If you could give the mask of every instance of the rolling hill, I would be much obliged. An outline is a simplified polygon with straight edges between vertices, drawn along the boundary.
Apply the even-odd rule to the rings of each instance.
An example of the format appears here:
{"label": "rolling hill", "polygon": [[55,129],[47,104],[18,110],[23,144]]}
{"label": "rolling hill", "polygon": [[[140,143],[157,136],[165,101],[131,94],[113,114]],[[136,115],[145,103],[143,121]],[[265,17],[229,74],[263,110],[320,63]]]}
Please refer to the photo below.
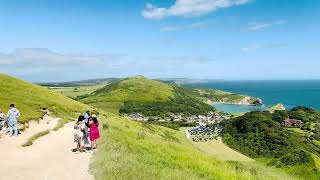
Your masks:
{"label": "rolling hill", "polygon": [[[214,111],[210,105],[213,102],[237,103],[254,105],[255,103],[259,104],[260,100],[256,98],[235,94],[217,90],[202,89],[198,89],[165,83],[161,81],[148,79],[142,76],[135,76],[112,83],[111,83],[102,88],[95,91],[88,96],[80,100],[80,101],[103,109],[111,106],[117,109],[124,109],[124,112],[133,112],[133,109],[137,111],[141,112],[147,109],[154,112],[163,110],[164,109],[167,111],[177,109],[172,112],[182,112],[182,109],[186,109],[190,108],[190,114],[197,114],[206,113],[203,111]],[[191,109],[192,105],[198,109],[206,109],[198,113]],[[178,108],[180,104],[182,106]]]}
{"label": "rolling hill", "polygon": [[159,81],[151,80],[147,79],[142,76],[135,76],[129,78],[112,83],[104,87],[93,92],[89,97],[82,100],[84,102],[106,101],[107,102],[123,102],[127,101],[146,102],[159,102],[168,101],[170,97],[173,97],[173,87],[167,84],[163,83]]}
{"label": "rolling hill", "polygon": [[[199,179],[296,179],[277,169],[263,166],[252,162],[220,161],[214,156],[200,150],[185,138],[184,132],[158,126],[131,121],[125,118],[99,109],[101,113],[100,121],[102,125],[101,139],[99,143],[99,149],[95,154],[91,166],[91,171],[96,179]],[[75,112],[82,111],[89,107],[45,88],[20,80],[4,75],[0,75],[0,81],[3,86],[0,89],[1,103],[5,104],[15,103],[22,113],[21,122],[25,122],[34,119],[41,118],[43,114],[42,109],[48,109],[55,115],[64,119],[75,118]],[[70,153],[70,149],[66,147],[64,153]],[[72,125],[67,127],[69,132]],[[70,135],[70,143],[72,143],[72,138]],[[19,173],[18,166],[16,172]]]}
{"label": "rolling hill", "polygon": [[[253,158],[263,158],[266,163],[266,165],[284,169],[291,174],[307,179],[320,179],[320,170],[319,166],[320,160],[320,149],[318,135],[319,137],[320,131],[317,130],[318,126],[312,128],[307,124],[319,122],[320,113],[310,108],[296,107],[289,111],[281,110],[275,111],[272,115],[269,111],[261,112],[251,112],[239,117],[233,119],[229,121],[223,121],[222,124],[224,128],[222,132],[223,141],[232,148],[244,154]],[[286,126],[282,125],[284,120],[289,117],[290,118],[304,119],[305,125],[301,126],[301,130],[306,129],[306,133],[298,133],[299,126]]]}
{"label": "rolling hill", "polygon": [[76,115],[75,113],[83,111],[89,107],[62,95],[58,93],[51,91],[46,88],[21,80],[2,74],[0,74],[0,97],[1,109],[5,112],[7,111],[10,104],[14,103],[21,113],[21,116],[19,120],[21,124],[22,123],[32,120],[36,120],[41,119],[44,114],[42,110],[46,109],[52,112],[56,117],[62,117],[64,121],[68,121],[71,118],[75,119]]}
{"label": "rolling hill", "polygon": [[108,129],[103,129],[99,149],[93,159],[93,162],[91,166],[92,172],[97,180],[110,179],[142,179],[140,180],[154,179],[224,179],[228,180],[233,179],[280,179],[296,179],[296,178],[286,174],[279,169],[263,166],[259,163],[253,162],[225,161],[220,161],[216,156],[220,152],[215,152],[215,156],[210,154],[201,150],[185,138],[184,131],[179,131],[164,127],[141,123],[124,118],[110,113],[106,114],[102,113],[103,118],[107,115],[107,121],[103,122],[108,124]]}

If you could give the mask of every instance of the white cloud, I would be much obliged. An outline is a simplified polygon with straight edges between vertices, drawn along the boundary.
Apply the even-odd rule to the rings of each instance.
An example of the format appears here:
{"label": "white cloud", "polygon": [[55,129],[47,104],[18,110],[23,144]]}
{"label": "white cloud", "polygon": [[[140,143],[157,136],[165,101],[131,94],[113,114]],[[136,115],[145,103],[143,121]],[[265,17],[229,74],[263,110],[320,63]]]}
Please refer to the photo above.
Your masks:
{"label": "white cloud", "polygon": [[64,70],[82,68],[86,69],[86,67],[90,68],[95,67],[102,67],[111,68],[115,67],[115,62],[118,66],[126,64],[126,55],[114,54],[91,55],[71,54],[63,54],[54,52],[44,48],[25,48],[23,49],[18,49],[9,54],[0,53],[0,71],[4,72],[8,72],[15,73],[20,75],[29,74],[38,74],[36,73]]}
{"label": "white cloud", "polygon": [[161,19],[172,16],[184,17],[188,17],[204,15],[222,8],[226,8],[234,6],[242,5],[247,3],[252,0],[176,0],[174,4],[171,6],[167,8],[160,7],[156,7],[155,5],[148,3],[146,5],[144,9],[141,14],[142,14],[142,16],[148,19]]}
{"label": "white cloud", "polygon": [[250,31],[258,31],[266,29],[276,25],[281,25],[286,23],[286,21],[282,20],[276,20],[278,21],[268,22],[254,22],[248,23],[248,25],[247,29]]}

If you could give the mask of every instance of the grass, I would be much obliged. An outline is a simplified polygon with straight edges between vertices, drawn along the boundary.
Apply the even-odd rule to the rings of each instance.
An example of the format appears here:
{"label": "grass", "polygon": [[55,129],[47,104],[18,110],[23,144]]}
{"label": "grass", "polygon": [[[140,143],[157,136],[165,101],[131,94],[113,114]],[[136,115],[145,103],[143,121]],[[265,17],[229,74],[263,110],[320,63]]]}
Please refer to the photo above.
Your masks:
{"label": "grass", "polygon": [[[108,114],[107,122],[109,128],[102,131],[102,137],[99,144],[99,150],[96,154],[91,165],[91,170],[97,180],[108,179],[295,179],[279,171],[275,170],[271,171],[267,168],[244,164],[236,162],[223,162],[218,160],[214,157],[204,152],[197,149],[190,141],[186,139],[184,133],[163,127],[144,124],[128,120],[112,114]],[[103,117],[102,121],[106,121]]]}
{"label": "grass", "polygon": [[54,91],[62,94],[68,97],[75,98],[79,96],[88,95],[97,90],[108,84],[106,83],[101,84],[88,86],[82,86],[64,87],[50,87],[50,89]]}
{"label": "grass", "polygon": [[13,103],[14,103],[19,110],[21,115],[19,122],[23,124],[28,121],[33,120],[38,120],[42,118],[44,114],[42,109],[47,109],[52,112],[54,116],[61,117],[68,119],[74,118],[77,116],[76,112],[82,112],[89,108],[88,106],[73,100],[62,95],[58,93],[51,91],[46,88],[23,81],[6,75],[0,74],[0,84],[1,82],[0,90],[1,104],[7,107],[1,107],[4,112],[8,111],[8,106]]}
{"label": "grass", "polygon": [[119,113],[119,109],[125,104],[122,102],[98,102],[94,103],[89,103],[87,104],[96,108],[98,108],[107,112],[111,112],[112,113],[117,114]]}
{"label": "grass", "polygon": [[299,134],[305,134],[310,133],[310,132],[306,130],[302,130],[299,128],[286,128],[289,130],[295,132]]}
{"label": "grass", "polygon": [[94,92],[92,96],[89,97],[82,100],[81,101],[85,103],[108,102],[123,102],[127,101],[146,102],[161,102],[169,100],[169,98],[173,96],[173,88],[169,85],[158,81],[152,80],[147,79],[143,77],[131,77],[109,85],[105,86],[105,87]]}
{"label": "grass", "polygon": [[42,131],[38,133],[35,134],[27,140],[28,141],[23,144],[21,145],[24,147],[31,146],[35,140],[50,133],[50,130],[46,130]]}
{"label": "grass", "polygon": [[222,142],[221,138],[218,138],[218,140],[216,140],[205,142],[193,142],[192,144],[197,148],[205,153],[209,155],[211,155],[220,160],[225,161],[254,161],[254,160],[232,149],[227,146]]}

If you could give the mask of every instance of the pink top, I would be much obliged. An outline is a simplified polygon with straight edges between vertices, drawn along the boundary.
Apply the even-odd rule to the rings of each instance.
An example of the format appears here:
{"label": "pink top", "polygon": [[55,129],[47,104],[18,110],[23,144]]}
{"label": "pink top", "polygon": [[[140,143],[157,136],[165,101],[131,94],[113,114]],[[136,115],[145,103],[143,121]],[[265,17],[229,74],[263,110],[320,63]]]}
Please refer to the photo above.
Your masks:
{"label": "pink top", "polygon": [[89,133],[90,137],[90,141],[96,140],[100,138],[100,135],[98,127],[95,123],[91,123],[93,124],[90,124],[90,135]]}

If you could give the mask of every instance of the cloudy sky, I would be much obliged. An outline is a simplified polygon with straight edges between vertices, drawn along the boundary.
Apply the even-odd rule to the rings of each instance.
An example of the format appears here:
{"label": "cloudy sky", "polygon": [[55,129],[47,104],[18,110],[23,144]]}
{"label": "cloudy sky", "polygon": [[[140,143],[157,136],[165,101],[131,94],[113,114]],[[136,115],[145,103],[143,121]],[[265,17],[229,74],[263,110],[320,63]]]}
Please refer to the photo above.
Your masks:
{"label": "cloudy sky", "polygon": [[204,78],[233,80],[268,79],[320,79],[320,1],[316,0],[188,0],[124,0],[120,1],[106,0],[53,0],[23,0],[0,0],[0,72],[8,74],[31,81],[64,81],[108,77],[122,77],[140,74],[153,78],[170,77]]}

